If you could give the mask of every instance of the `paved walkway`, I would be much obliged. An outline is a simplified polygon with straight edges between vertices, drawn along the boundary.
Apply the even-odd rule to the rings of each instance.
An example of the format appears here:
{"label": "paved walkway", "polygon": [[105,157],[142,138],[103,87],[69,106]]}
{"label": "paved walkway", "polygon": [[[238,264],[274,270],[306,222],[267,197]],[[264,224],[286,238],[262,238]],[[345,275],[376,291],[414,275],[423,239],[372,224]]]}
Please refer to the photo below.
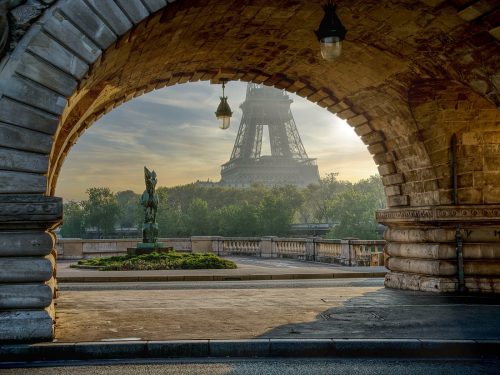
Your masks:
{"label": "paved walkway", "polygon": [[100,284],[92,283],[92,290],[71,290],[71,284],[66,284],[57,301],[57,314],[56,337],[61,342],[128,340],[230,339],[281,338],[297,339],[312,338],[427,339],[460,340],[464,339],[479,340],[500,339],[500,297],[439,295],[384,289],[382,279],[372,279],[310,280],[195,282],[167,282],[151,290],[151,283],[133,283],[127,288],[125,283],[103,284],[102,290],[96,289]]}
{"label": "paved walkway", "polygon": [[238,269],[198,270],[122,271],[105,271],[69,268],[74,261],[58,261],[57,277],[60,282],[104,282],[165,281],[207,281],[230,280],[263,280],[296,279],[307,279],[311,278],[324,279],[358,277],[383,277],[388,270],[384,267],[348,267],[330,264],[283,259],[269,259],[245,257],[224,257],[237,263]]}

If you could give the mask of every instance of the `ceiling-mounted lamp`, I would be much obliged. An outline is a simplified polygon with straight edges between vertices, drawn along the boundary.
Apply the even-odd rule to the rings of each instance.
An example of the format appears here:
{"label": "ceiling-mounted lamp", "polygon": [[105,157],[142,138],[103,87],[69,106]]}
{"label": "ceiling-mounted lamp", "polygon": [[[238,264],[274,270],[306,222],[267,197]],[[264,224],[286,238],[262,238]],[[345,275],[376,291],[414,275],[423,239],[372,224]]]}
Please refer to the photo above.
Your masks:
{"label": "ceiling-mounted lamp", "polygon": [[321,56],[326,60],[331,61],[340,56],[342,49],[342,41],[344,40],[347,31],[336,14],[336,7],[332,0],[328,0],[326,4],[323,7],[325,14],[320,24],[319,29],[315,31],[317,38],[320,43]]}
{"label": "ceiling-mounted lamp", "polygon": [[225,96],[224,95],[225,84],[228,80],[222,80],[222,95],[220,98],[221,100],[219,105],[215,113],[216,116],[218,120],[222,120],[222,122],[220,126],[218,126],[222,129],[226,129],[229,128],[230,124],[230,119],[232,115],[232,112],[227,101],[227,97]]}

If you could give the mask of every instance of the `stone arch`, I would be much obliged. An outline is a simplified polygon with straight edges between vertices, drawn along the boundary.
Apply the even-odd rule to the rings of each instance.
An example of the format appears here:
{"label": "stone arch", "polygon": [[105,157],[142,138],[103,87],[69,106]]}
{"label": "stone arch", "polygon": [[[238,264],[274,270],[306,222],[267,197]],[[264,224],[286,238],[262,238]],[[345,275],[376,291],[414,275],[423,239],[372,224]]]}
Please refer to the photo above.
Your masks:
{"label": "stone arch", "polygon": [[[295,92],[347,120],[366,144],[382,176],[390,209],[378,213],[378,219],[387,225],[388,286],[409,289],[441,291],[458,290],[457,264],[452,255],[456,223],[469,233],[466,273],[469,290],[498,291],[498,240],[492,228],[500,223],[498,201],[499,176],[488,168],[498,162],[498,137],[484,139],[499,126],[498,107],[498,30],[492,26],[485,7],[456,9],[453,2],[424,0],[415,2],[392,0],[389,8],[382,1],[339,1],[339,14],[349,31],[342,56],[331,64],[320,59],[313,31],[321,20],[320,1],[274,0],[261,5],[251,2],[211,0],[58,0],[31,27],[12,52],[0,64],[0,268],[8,270],[0,275],[0,282],[10,284],[27,298],[8,307],[13,313],[26,308],[26,317],[17,320],[24,330],[6,335],[15,339],[51,338],[53,324],[55,283],[55,243],[50,230],[62,220],[62,201],[51,196],[64,157],[80,134],[98,118],[125,101],[156,88],[198,80],[218,81],[222,78],[262,83]],[[468,187],[465,174],[462,183],[468,207],[449,206],[444,157],[448,130],[434,133],[435,119],[450,113],[451,102],[461,114],[461,105],[484,109],[473,122],[481,125],[481,145],[468,124],[460,127],[462,153],[470,155],[473,146],[483,147],[481,169],[472,171],[473,183]],[[0,322],[0,331],[14,326],[6,314]],[[478,199],[474,180],[482,176],[484,182]]]}
{"label": "stone arch", "polygon": [[[414,177],[404,175],[417,167],[416,162],[430,168],[423,146],[408,142],[408,136],[416,130],[404,112],[406,104],[393,82],[378,90],[378,95],[386,100],[367,99],[364,94],[373,96],[373,92],[365,89],[359,83],[356,93],[323,86],[321,81],[324,64],[317,60],[310,48],[297,48],[295,60],[303,65],[302,72],[290,66],[281,74],[286,54],[279,51],[297,39],[295,29],[289,39],[281,40],[282,45],[264,39],[253,42],[253,49],[277,55],[272,59],[277,65],[262,69],[250,68],[250,62],[234,68],[223,63],[218,55],[207,69],[201,70],[189,66],[191,54],[184,52],[188,57],[172,61],[174,66],[154,76],[130,76],[131,87],[116,81],[118,61],[127,55],[127,64],[133,66],[134,46],[140,46],[142,55],[147,50],[150,60],[141,62],[141,56],[135,58],[149,71],[151,61],[162,60],[162,55],[151,47],[144,47],[163,27],[161,40],[172,40],[182,27],[169,26],[181,24],[186,17],[184,8],[190,8],[189,3],[175,2],[147,18],[149,13],[159,9],[163,1],[148,2],[104,3],[94,1],[60,2],[46,13],[36,29],[23,38],[23,43],[10,60],[9,94],[4,96],[5,105],[15,109],[16,114],[29,111],[29,121],[47,125],[42,130],[55,137],[46,172],[46,158],[33,154],[27,163],[35,167],[16,166],[20,173],[10,176],[12,180],[18,180],[30,192],[52,194],[62,160],[83,129],[99,117],[124,101],[154,88],[201,79],[216,80],[222,78],[239,79],[272,85],[301,95],[348,120],[367,145],[384,178],[389,206],[419,205],[422,200],[415,195],[413,201],[409,197]],[[393,76],[389,80],[394,81],[407,64],[399,58],[388,57],[373,48],[372,53],[384,60]],[[193,7],[189,20],[202,18],[204,7]],[[202,25],[198,31],[191,23],[187,29],[198,37],[206,33]],[[234,56],[242,52],[229,37],[233,50],[226,56]],[[270,30],[264,29],[264,36],[276,32],[276,27],[271,21]],[[368,80],[374,80],[375,72],[364,69]],[[48,172],[48,186],[44,189],[44,177],[36,174]],[[310,6],[297,4],[296,9],[310,11]],[[384,103],[399,102],[399,108],[392,108]],[[240,6],[240,13],[253,7]],[[310,67],[310,62],[318,64],[316,71]],[[303,38],[304,30],[299,29],[299,37]],[[224,33],[235,33],[229,27]],[[236,66],[239,59],[230,60]],[[234,29],[241,32],[237,22]],[[407,189],[402,185],[407,179]],[[102,73],[112,71],[106,77]],[[206,44],[213,42],[209,37]],[[13,122],[20,120],[7,118]]]}

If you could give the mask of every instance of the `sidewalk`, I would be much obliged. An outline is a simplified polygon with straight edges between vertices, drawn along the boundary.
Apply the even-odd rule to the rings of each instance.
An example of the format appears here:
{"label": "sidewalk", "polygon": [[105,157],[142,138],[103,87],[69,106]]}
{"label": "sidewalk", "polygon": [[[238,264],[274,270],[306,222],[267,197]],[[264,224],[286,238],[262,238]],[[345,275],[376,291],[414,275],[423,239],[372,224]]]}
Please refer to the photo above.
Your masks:
{"label": "sidewalk", "polygon": [[[259,288],[259,284],[281,284],[285,282],[206,282],[212,289],[187,289],[74,291],[70,290],[61,291],[57,303],[56,342],[31,345],[22,344],[0,345],[0,361],[62,359],[217,357],[312,357],[317,356],[341,358],[348,357],[411,357],[494,358],[500,356],[500,296],[469,296],[441,295],[385,289],[381,279],[351,279],[347,280],[312,280],[307,288],[304,281],[290,281],[290,288]],[[250,289],[237,286],[250,283]],[[191,281],[177,284],[196,284]]]}
{"label": "sidewalk", "polygon": [[[92,283],[92,290],[77,290],[86,285],[65,283],[56,301],[56,341],[52,343],[34,344],[0,344],[0,367],[2,361],[141,358],[220,357],[322,357],[342,358],[346,357],[439,358],[496,358],[500,356],[500,297],[484,295],[445,295],[386,289],[381,278],[340,278],[311,280],[171,282],[163,283]],[[264,266],[272,274],[295,272],[296,261],[273,261]],[[250,271],[262,266],[255,260],[239,260],[243,269]],[[323,269],[326,265],[310,264],[311,269]],[[67,270],[68,273],[86,273],[95,271]],[[326,267],[341,274],[344,268]]]}
{"label": "sidewalk", "polygon": [[309,279],[358,278],[384,277],[387,271],[386,267],[349,267],[323,263],[309,262],[287,259],[272,259],[244,257],[224,257],[237,263],[238,269],[194,270],[170,270],[148,271],[105,271],[70,268],[71,261],[58,261],[58,281],[62,283],[117,282],[151,282],[184,281],[263,280]]}

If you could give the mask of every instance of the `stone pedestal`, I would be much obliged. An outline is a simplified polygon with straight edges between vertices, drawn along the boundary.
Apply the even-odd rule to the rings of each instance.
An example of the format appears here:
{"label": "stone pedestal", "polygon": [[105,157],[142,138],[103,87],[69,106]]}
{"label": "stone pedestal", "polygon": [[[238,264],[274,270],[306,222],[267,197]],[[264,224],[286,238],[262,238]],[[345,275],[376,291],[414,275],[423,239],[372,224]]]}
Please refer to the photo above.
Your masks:
{"label": "stone pedestal", "polygon": [[457,250],[460,240],[456,233],[460,234],[462,245],[464,281],[465,292],[500,293],[500,205],[471,205],[469,206],[442,206],[396,209],[388,209],[377,212],[377,220],[387,226],[385,237],[387,244],[385,248],[386,266],[390,271],[385,278],[385,286],[391,288],[438,292],[458,292],[460,288],[459,265]]}
{"label": "stone pedestal", "polygon": [[33,195],[0,195],[0,341],[43,341],[52,340],[53,336],[55,314],[53,300],[56,296],[57,288],[55,277],[55,263],[56,259],[55,238],[51,231],[61,222],[63,209],[62,199],[58,198]]}

